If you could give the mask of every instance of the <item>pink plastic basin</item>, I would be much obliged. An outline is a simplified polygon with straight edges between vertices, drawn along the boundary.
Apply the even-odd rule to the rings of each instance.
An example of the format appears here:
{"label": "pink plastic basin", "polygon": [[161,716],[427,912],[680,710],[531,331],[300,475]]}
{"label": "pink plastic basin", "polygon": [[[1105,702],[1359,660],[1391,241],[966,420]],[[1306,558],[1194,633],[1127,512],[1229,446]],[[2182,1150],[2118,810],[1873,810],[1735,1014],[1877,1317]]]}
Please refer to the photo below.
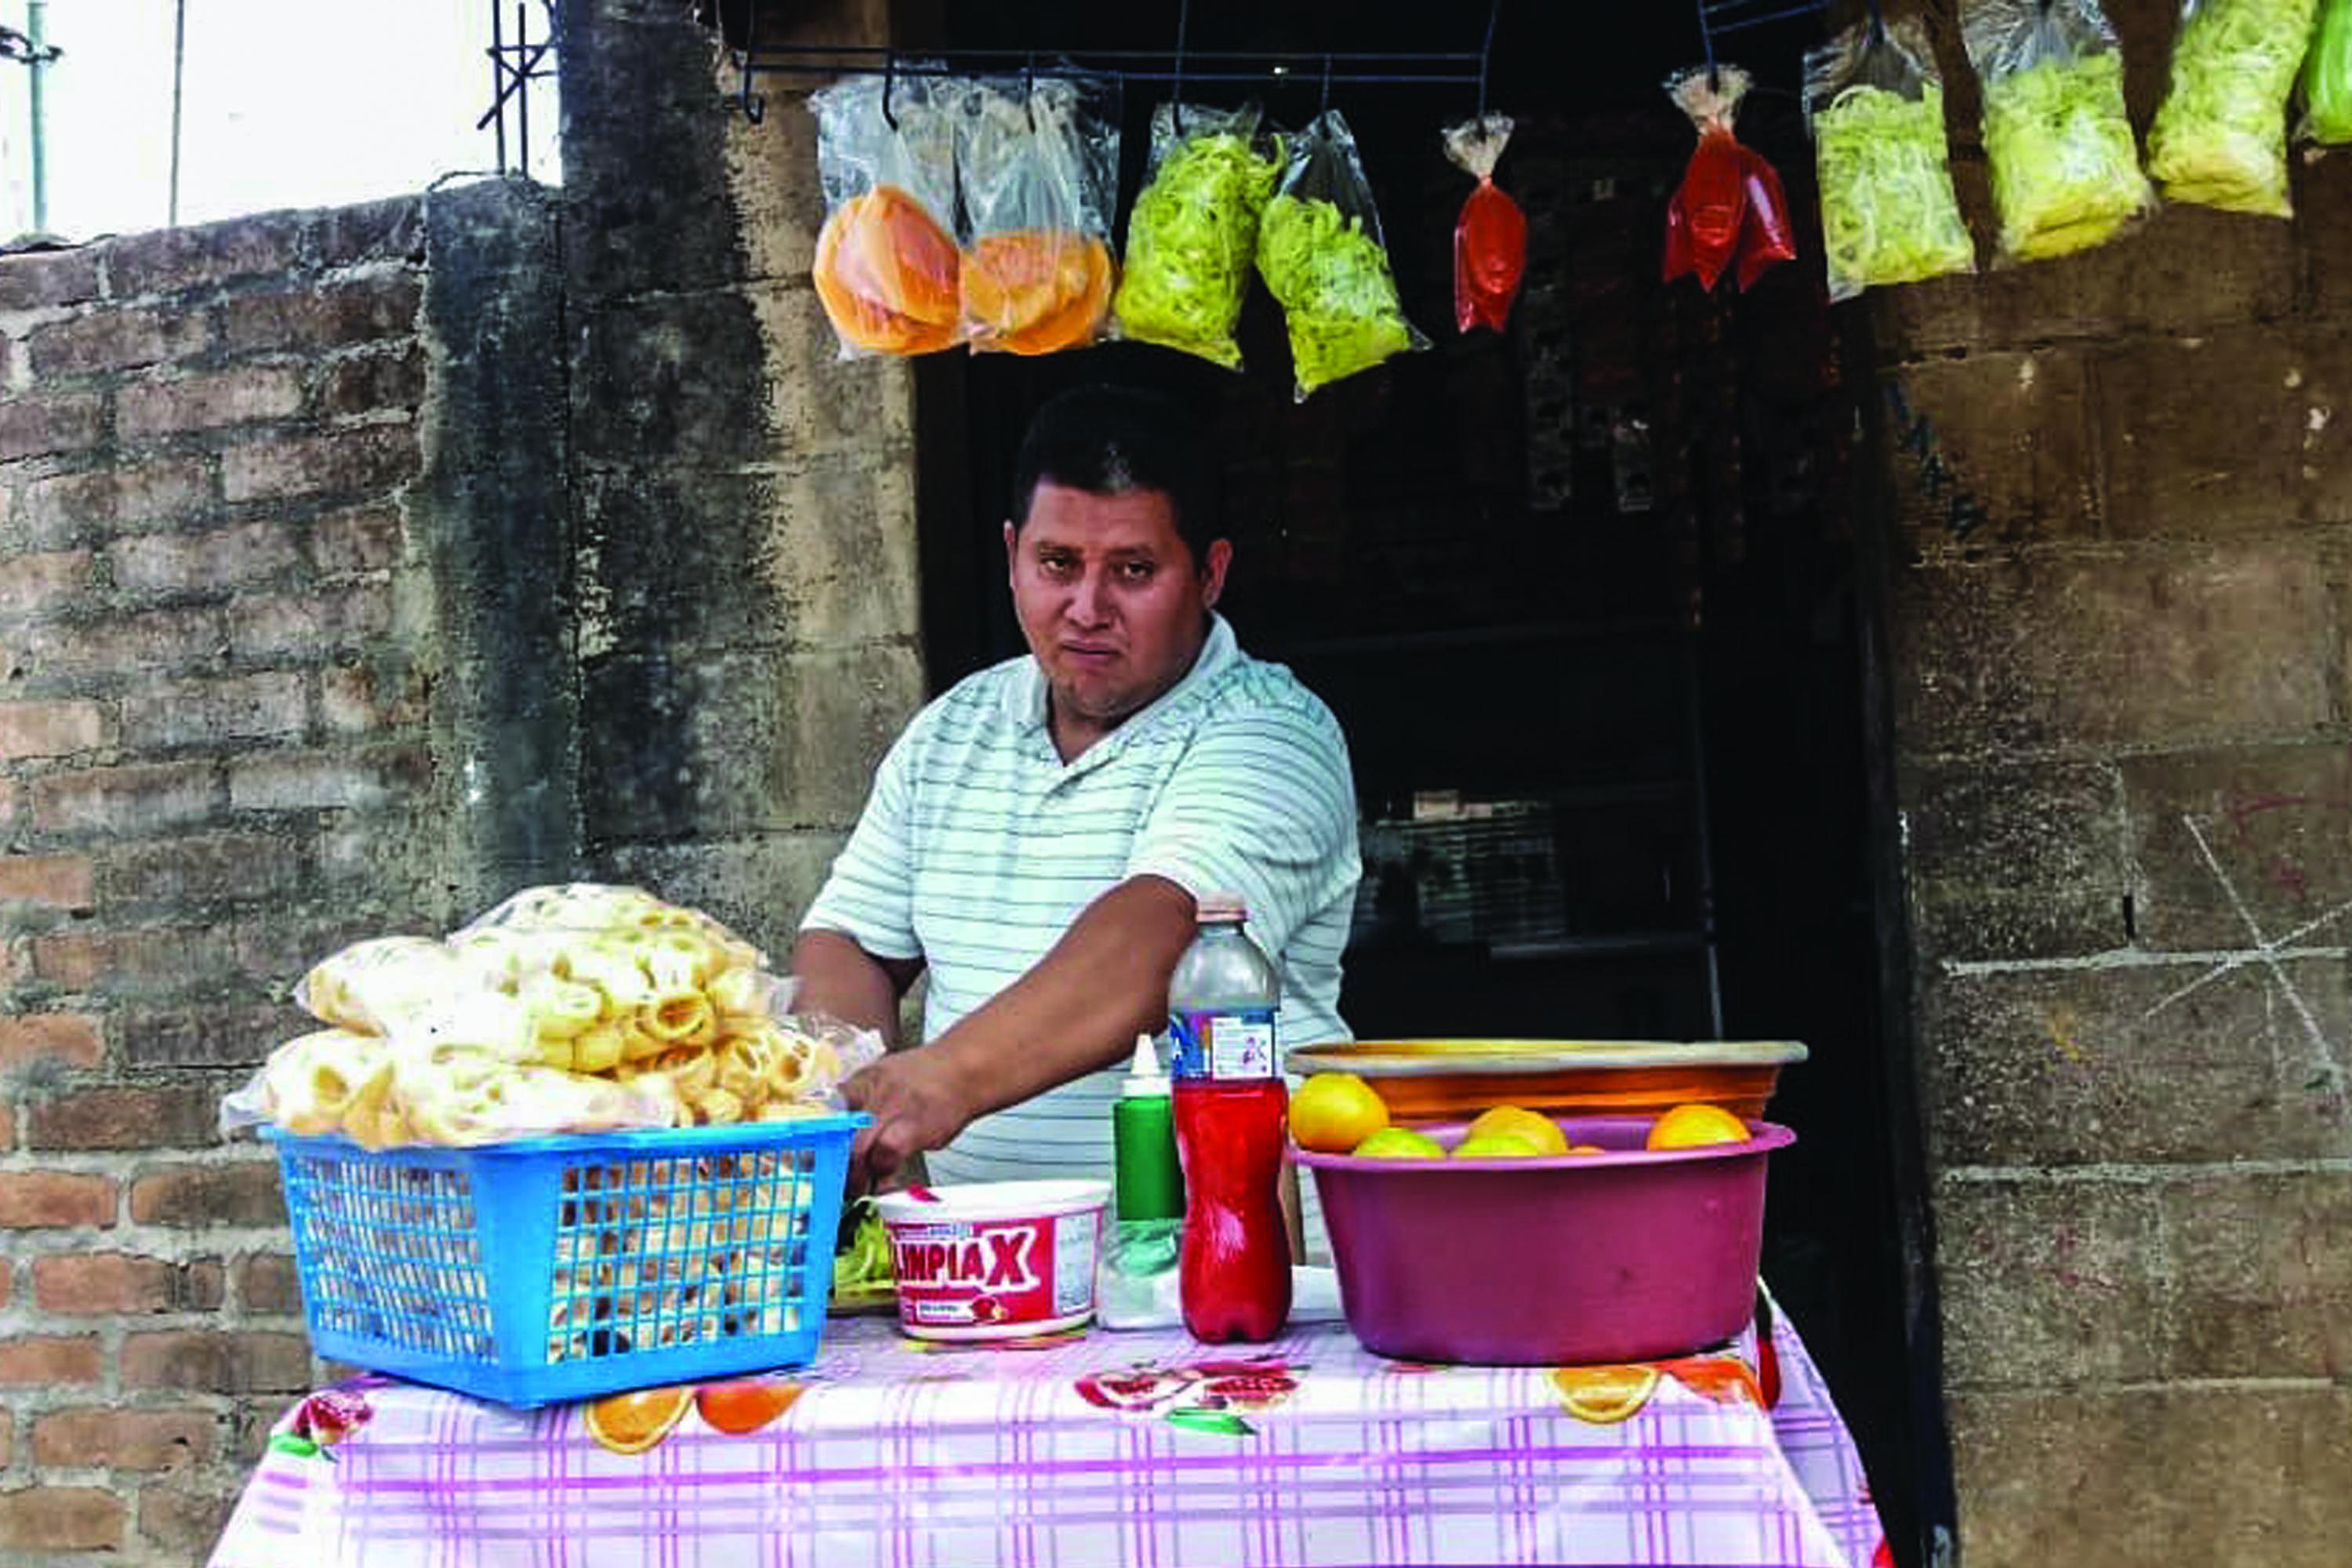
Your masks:
{"label": "pink plastic basin", "polygon": [[[1692,1353],[1733,1337],[1752,1314],[1760,1253],[1768,1153],[1795,1142],[1788,1128],[1751,1120],[1748,1142],[1656,1152],[1643,1150],[1648,1118],[1557,1118],[1570,1142],[1601,1145],[1604,1154],[1548,1158],[1455,1161],[1376,1160],[1292,1151],[1293,1161],[1314,1173],[1328,1227],[1345,1314],[1354,1333],[1371,1351],[1404,1360],[1484,1364],[1571,1364],[1652,1360]],[[1456,1124],[1421,1129],[1448,1149],[1464,1134]]]}

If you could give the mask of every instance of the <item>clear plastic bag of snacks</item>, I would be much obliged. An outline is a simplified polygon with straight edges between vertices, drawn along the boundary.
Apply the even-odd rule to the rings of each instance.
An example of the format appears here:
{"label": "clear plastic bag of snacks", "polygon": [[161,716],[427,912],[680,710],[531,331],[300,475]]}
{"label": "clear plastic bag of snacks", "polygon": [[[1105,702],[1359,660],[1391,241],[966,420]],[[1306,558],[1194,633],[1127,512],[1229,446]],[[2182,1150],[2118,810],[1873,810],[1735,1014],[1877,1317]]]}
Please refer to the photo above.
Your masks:
{"label": "clear plastic bag of snacks", "polygon": [[1257,267],[1285,311],[1298,399],[1330,383],[1376,366],[1398,353],[1428,346],[1403,315],[1377,213],[1351,132],[1338,110],[1328,110],[1294,140],[1280,189],[1268,202],[1259,227]]}
{"label": "clear plastic bag of snacks", "polygon": [[812,272],[816,291],[839,340],[843,357],[920,354],[949,348],[963,337],[960,289],[961,254],[953,234],[956,193],[953,125],[949,110],[953,89],[940,78],[851,77],[810,96],[818,126],[818,166],[828,215],[819,234]]}
{"label": "clear plastic bag of snacks", "polygon": [[1129,218],[1123,268],[1114,303],[1118,336],[1190,353],[1232,370],[1241,367],[1241,352],[1234,333],[1257,256],[1260,218],[1284,168],[1278,139],[1269,155],[1257,142],[1259,111],[1254,104],[1229,112],[1165,102],[1154,110],[1150,172]]}
{"label": "clear plastic bag of snacks", "polygon": [[960,286],[964,331],[974,352],[994,350],[1034,355],[1091,344],[1106,333],[1114,279],[1109,240],[1118,149],[1118,129],[1100,111],[1108,89],[1096,78],[985,78],[967,84],[956,117],[957,159],[971,238],[962,253]]}
{"label": "clear plastic bag of snacks", "polygon": [[1975,248],[1960,215],[1950,172],[1942,89],[1927,37],[1916,19],[1905,18],[1891,24],[1859,23],[1806,58],[1806,110],[1814,142],[1829,294],[1832,300],[1847,300],[1870,288],[1974,271]]}

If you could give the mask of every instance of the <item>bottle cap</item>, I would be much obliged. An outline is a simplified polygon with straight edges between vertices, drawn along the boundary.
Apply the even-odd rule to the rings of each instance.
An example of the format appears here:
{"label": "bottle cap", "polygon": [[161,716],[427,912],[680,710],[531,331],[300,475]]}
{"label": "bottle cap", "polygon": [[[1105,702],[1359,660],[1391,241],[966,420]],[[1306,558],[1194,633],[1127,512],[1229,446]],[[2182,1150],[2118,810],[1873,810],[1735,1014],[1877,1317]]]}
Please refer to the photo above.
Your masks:
{"label": "bottle cap", "polygon": [[1247,918],[1247,904],[1242,894],[1228,892],[1210,892],[1200,897],[1196,902],[1197,920],[1201,922],[1245,921]]}
{"label": "bottle cap", "polygon": [[1122,1098],[1162,1097],[1171,1093],[1170,1080],[1161,1070],[1153,1037],[1147,1033],[1139,1033],[1129,1069],[1122,1089]]}

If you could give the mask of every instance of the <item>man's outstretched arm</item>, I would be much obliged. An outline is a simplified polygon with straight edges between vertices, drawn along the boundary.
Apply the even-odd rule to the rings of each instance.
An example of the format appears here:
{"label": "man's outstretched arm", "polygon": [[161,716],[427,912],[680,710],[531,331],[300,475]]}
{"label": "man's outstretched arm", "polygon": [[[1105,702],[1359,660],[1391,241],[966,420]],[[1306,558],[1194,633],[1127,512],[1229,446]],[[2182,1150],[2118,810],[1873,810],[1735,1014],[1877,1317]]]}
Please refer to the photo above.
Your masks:
{"label": "man's outstretched arm", "polygon": [[1195,931],[1196,909],[1192,895],[1166,878],[1139,876],[1120,883],[1088,905],[1051,950],[1022,977],[929,1045],[898,1052],[853,1077],[844,1089],[851,1103],[876,1119],[860,1135],[852,1163],[867,1184],[887,1177],[916,1153],[942,1147],[970,1121],[1125,1058],[1138,1033],[1156,1033],[1165,1026],[1169,979]]}

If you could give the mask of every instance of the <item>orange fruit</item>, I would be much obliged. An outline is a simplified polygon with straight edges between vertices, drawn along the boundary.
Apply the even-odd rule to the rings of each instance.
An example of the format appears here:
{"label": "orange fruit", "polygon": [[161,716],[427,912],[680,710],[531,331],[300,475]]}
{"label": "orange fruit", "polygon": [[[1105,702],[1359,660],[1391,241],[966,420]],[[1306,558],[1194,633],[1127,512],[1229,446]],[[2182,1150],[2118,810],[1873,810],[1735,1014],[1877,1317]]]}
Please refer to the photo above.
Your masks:
{"label": "orange fruit", "polygon": [[600,1446],[615,1454],[633,1455],[646,1452],[661,1442],[677,1424],[694,1400],[692,1388],[672,1386],[626,1392],[597,1400],[587,1407],[583,1420],[589,1433]]}
{"label": "orange fruit", "polygon": [[1648,1150],[1683,1149],[1748,1142],[1750,1135],[1743,1121],[1719,1106],[1694,1101],[1674,1107],[1653,1124],[1644,1144]]}
{"label": "orange fruit", "polygon": [[1368,1139],[1390,1126],[1387,1106],[1360,1077],[1350,1073],[1318,1073],[1306,1080],[1289,1100],[1288,1121],[1291,1135],[1301,1148],[1319,1152],[1341,1152],[1357,1149]]}
{"label": "orange fruit", "polygon": [[705,1423],[715,1430],[730,1435],[753,1433],[785,1414],[800,1399],[804,1388],[796,1383],[751,1379],[705,1385],[696,1391],[695,1405]]}
{"label": "orange fruit", "polygon": [[1542,1115],[1510,1104],[1488,1109],[1470,1123],[1466,1134],[1473,1139],[1488,1133],[1501,1133],[1519,1138],[1532,1145],[1538,1154],[1559,1155],[1568,1152],[1568,1141],[1557,1124]]}
{"label": "orange fruit", "polygon": [[1661,1369],[1689,1389],[1717,1404],[1747,1403],[1761,1409],[1765,1403],[1756,1374],[1748,1365],[1732,1357],[1717,1355],[1672,1359],[1659,1363]]}
{"label": "orange fruit", "polygon": [[1423,1134],[1401,1127],[1387,1127],[1374,1133],[1349,1151],[1354,1157],[1385,1159],[1444,1159],[1445,1152],[1442,1146]]}
{"label": "orange fruit", "polygon": [[1528,1140],[1514,1133],[1490,1132],[1465,1137],[1453,1151],[1452,1158],[1473,1160],[1540,1157],[1542,1152]]}
{"label": "orange fruit", "polygon": [[1608,1364],[1556,1368],[1550,1374],[1570,1415],[1596,1426],[1621,1423],[1637,1414],[1648,1402],[1660,1381],[1657,1368],[1643,1364]]}

